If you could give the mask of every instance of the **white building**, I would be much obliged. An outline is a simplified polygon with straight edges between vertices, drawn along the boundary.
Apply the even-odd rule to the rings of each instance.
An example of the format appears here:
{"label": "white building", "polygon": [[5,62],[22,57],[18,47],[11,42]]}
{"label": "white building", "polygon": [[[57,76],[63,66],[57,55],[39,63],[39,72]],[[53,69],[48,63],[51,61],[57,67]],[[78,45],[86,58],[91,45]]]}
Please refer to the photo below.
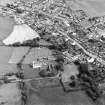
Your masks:
{"label": "white building", "polygon": [[39,62],[37,61],[33,61],[33,66],[32,64],[33,68],[33,69],[38,68],[40,68],[44,65],[46,65],[46,63]]}
{"label": "white building", "polygon": [[89,58],[91,59],[88,59],[89,64],[90,63],[94,62],[95,59],[93,58]]}

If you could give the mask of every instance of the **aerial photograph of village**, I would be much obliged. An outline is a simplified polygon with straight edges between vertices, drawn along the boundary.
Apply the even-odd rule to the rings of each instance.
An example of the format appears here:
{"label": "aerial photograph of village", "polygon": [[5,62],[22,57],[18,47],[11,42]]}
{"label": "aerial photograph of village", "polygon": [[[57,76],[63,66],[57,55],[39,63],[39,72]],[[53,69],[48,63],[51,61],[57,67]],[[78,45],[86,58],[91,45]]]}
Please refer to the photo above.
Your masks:
{"label": "aerial photograph of village", "polygon": [[0,0],[0,105],[105,105],[105,0]]}

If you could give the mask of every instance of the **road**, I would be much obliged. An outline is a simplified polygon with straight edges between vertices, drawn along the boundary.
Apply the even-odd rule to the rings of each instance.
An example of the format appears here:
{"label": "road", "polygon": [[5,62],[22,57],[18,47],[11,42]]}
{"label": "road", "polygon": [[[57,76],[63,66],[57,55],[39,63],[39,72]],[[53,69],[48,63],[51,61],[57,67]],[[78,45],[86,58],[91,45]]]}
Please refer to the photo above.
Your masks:
{"label": "road", "polygon": [[105,61],[100,58],[99,57],[88,52],[82,45],[77,42],[80,42],[76,39],[73,39],[68,36],[68,35],[64,33],[59,31],[59,33],[60,33],[68,38],[68,40],[70,40],[74,42],[75,42],[76,45],[83,50],[85,54],[95,59],[102,64],[105,65]]}
{"label": "road", "polygon": [[[97,56],[90,53],[80,44],[78,42],[75,38],[75,40],[71,38],[65,33],[58,31],[60,33],[65,36],[69,39],[76,43],[76,45],[84,51],[84,53],[87,53],[85,54],[95,59],[102,64],[105,65],[105,61],[100,58]],[[51,18],[57,18],[63,21],[64,23],[65,19],[62,18],[57,16],[57,15],[46,14],[46,13],[40,10],[38,10],[38,11],[47,16]],[[67,21],[69,20],[65,20]],[[68,23],[69,23],[70,22],[68,22]]]}
{"label": "road", "polygon": [[[85,54],[95,59],[102,64],[105,65],[105,61],[101,58],[100,58],[97,56],[90,53],[80,44],[78,42],[76,39],[73,39],[71,38],[65,33],[58,31],[60,33],[65,36],[69,39],[76,43],[77,46],[81,48],[84,52],[85,53],[87,53]],[[64,23],[65,19],[60,17],[56,14],[57,15],[52,15],[44,12],[41,10],[35,8],[34,10],[36,10],[41,13],[49,17],[55,19],[53,18],[57,18],[63,21]],[[66,21],[68,21],[67,19]],[[30,11],[29,10],[29,12],[30,12]]]}

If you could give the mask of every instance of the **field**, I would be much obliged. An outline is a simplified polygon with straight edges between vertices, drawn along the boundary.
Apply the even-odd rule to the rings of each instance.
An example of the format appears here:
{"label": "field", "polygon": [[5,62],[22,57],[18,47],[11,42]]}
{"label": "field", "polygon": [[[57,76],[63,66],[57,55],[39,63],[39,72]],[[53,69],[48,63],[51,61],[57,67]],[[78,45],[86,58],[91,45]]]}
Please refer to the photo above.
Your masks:
{"label": "field", "polygon": [[30,102],[26,105],[94,105],[94,104],[89,97],[87,97],[85,93],[83,91],[75,92],[65,93],[63,92],[61,87],[51,87],[53,88],[49,87],[51,88],[42,88],[40,89],[36,92],[31,90],[29,95],[28,95],[29,97],[28,102]]}
{"label": "field", "polygon": [[105,15],[105,0],[67,0],[69,6],[70,5],[74,10],[81,9],[82,9],[86,11],[89,15],[93,17],[94,16],[100,16]]}
{"label": "field", "polygon": [[15,64],[19,63],[22,58],[27,52],[29,49],[29,47],[15,47],[14,46],[13,51],[11,58],[10,58],[8,63],[10,63],[13,64],[11,63]]}
{"label": "field", "polygon": [[0,46],[0,75],[10,72],[17,72],[18,71],[15,64],[9,64],[8,62],[12,54],[13,50],[13,48],[11,47]]}
{"label": "field", "polygon": [[7,37],[8,37],[11,32],[13,31],[13,26],[14,28],[15,22],[13,21],[14,20],[8,17],[5,17],[0,15],[0,45],[4,44],[2,43],[2,39],[3,40]]}
{"label": "field", "polygon": [[38,71],[39,73],[39,69],[32,70],[34,69],[30,68],[28,64],[24,64],[23,67],[24,74],[24,78],[27,79],[38,78],[39,76]]}
{"label": "field", "polygon": [[[7,73],[12,72],[16,72],[18,71],[16,65],[14,64],[9,64],[8,62],[12,54],[13,50],[13,48],[11,47],[1,46],[3,45],[2,40],[6,38],[12,31],[13,26],[14,24],[13,20],[7,17],[0,16],[0,46],[1,44],[0,49],[0,76],[1,76]],[[21,104],[20,97],[20,93],[16,83],[11,83],[7,84],[4,84],[0,86],[0,100],[0,104],[2,104],[1,102],[4,102],[5,105],[19,105]]]}
{"label": "field", "polygon": [[0,87],[0,104],[2,102],[7,103],[4,105],[21,105],[20,96],[20,92],[17,87],[17,84],[15,83],[8,83],[10,84],[5,84],[1,86]]}
{"label": "field", "polygon": [[[94,104],[90,98],[82,91],[74,92],[67,93],[67,94],[63,92],[61,87],[48,87],[46,88],[41,88],[36,92],[30,89],[30,91],[28,95],[28,100],[27,105],[94,105]],[[24,47],[20,47],[16,48],[10,47],[0,46],[0,76],[7,73],[12,72],[17,72],[16,63],[18,63],[21,59],[23,55],[27,52],[29,48]],[[105,0],[68,0],[68,5],[70,5],[74,10],[81,9],[85,10],[90,16],[100,16],[105,15]],[[5,84],[1,86],[0,87],[0,102],[2,101],[6,102],[8,101],[11,103],[7,104],[7,103],[4,105],[21,105],[18,102],[14,104],[14,101],[20,100],[18,99],[20,98],[16,96],[18,96],[20,92],[17,87],[17,84],[15,83],[11,84]],[[40,54],[41,51],[37,51],[33,48],[29,54],[28,54],[23,63],[24,63],[23,67],[24,71],[25,79],[28,78],[34,78],[38,77],[38,73],[36,69],[36,71],[31,68],[29,68],[28,64],[32,63],[32,61],[37,59],[38,57],[39,56],[46,57],[46,55],[49,55],[45,52],[44,54],[44,52]],[[13,30],[13,28],[15,24],[14,20],[7,17],[0,16],[0,45],[3,45],[2,40],[3,40],[10,35],[10,34]],[[0,4],[5,4],[4,2],[11,1],[9,0],[0,0]],[[33,88],[35,88],[33,83]],[[14,100],[15,98],[17,100]]]}

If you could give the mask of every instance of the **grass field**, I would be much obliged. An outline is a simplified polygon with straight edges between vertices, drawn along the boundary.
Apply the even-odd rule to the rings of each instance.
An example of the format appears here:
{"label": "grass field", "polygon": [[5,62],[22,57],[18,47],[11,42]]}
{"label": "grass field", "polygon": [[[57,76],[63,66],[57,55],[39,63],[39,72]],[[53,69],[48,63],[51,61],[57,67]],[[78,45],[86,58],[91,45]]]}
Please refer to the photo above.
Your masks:
{"label": "grass field", "polygon": [[[19,94],[20,96],[20,92],[19,91],[16,83],[11,83],[9,84],[4,84],[0,86],[0,105],[2,101],[3,103],[4,101],[5,105],[20,105],[21,103],[20,98]],[[12,54],[13,50],[13,48],[12,47],[0,46],[0,76],[1,76],[7,73],[12,72],[16,72],[18,71],[17,68],[15,64],[9,64],[8,62]],[[15,24],[12,18],[11,20],[9,17],[6,17],[0,16],[0,45],[3,45],[2,40],[4,39],[12,32],[14,24]]]}
{"label": "grass field", "polygon": [[7,37],[8,37],[11,32],[13,31],[13,28],[15,24],[14,20],[8,17],[5,17],[0,15],[0,46],[2,44],[2,40],[3,40]]}
{"label": "grass field", "polygon": [[39,75],[38,72],[39,74],[39,69],[32,70],[34,69],[32,68],[30,68],[28,64],[23,64],[24,77],[26,79],[38,78],[39,76]]}
{"label": "grass field", "polygon": [[13,51],[13,47],[10,47],[0,46],[0,64],[7,64],[11,56]]}
{"label": "grass field", "polygon": [[15,64],[9,64],[8,62],[12,54],[13,50],[13,48],[11,47],[7,47],[1,46],[0,49],[0,75],[2,75],[9,72],[17,72],[18,71]]}
{"label": "grass field", "polygon": [[75,10],[79,9],[83,9],[85,11],[91,16],[100,16],[105,15],[105,0],[66,0],[68,1],[68,5],[69,5]]}
{"label": "grass field", "polygon": [[[16,83],[8,83],[10,84],[5,84],[1,86],[0,87],[0,103],[3,102],[7,103],[4,105],[21,105],[21,99],[20,101],[21,96],[20,95],[20,91],[19,91]],[[1,105],[2,105],[2,104],[1,103]]]}
{"label": "grass field", "polygon": [[33,91],[29,93],[31,94],[27,95],[29,96],[29,101],[27,102],[30,102],[26,105],[95,105],[87,95],[82,91],[75,92],[65,93],[63,92],[61,87],[51,87],[53,88],[49,87],[51,88],[42,88],[40,89],[36,92]]}
{"label": "grass field", "polygon": [[[29,98],[27,105],[94,105],[94,104],[88,96],[83,92],[82,91],[69,93],[66,94],[63,92],[61,87],[54,87],[52,88],[43,88],[39,89],[37,93],[34,93],[32,90],[29,95],[28,94]],[[16,72],[18,71],[15,64],[11,64],[13,63],[17,63],[21,58],[27,50],[27,48],[16,48],[4,47],[0,47],[0,75],[2,75],[9,72]],[[90,16],[94,16],[105,15],[105,0],[70,0],[69,3],[69,5],[71,5],[73,9],[82,9],[86,11]],[[14,20],[7,17],[0,16],[0,45],[4,44],[2,43],[2,39],[3,41],[13,30],[13,26],[15,25]],[[12,99],[16,99],[19,92],[17,89],[16,84],[5,84],[7,85],[0,86],[0,99],[3,94],[4,96],[4,100],[6,98],[7,101],[11,101],[10,103],[5,105],[14,105],[16,104],[12,103],[11,102],[15,101]],[[27,66],[24,66],[25,74],[24,74],[26,78],[32,78],[36,77],[37,73],[31,69]],[[27,56],[24,62],[24,64],[26,64],[30,63],[37,58],[36,54],[35,53],[35,49],[32,49],[31,53]],[[2,2],[0,1],[0,3],[2,3],[5,1],[11,1],[9,0],[2,0]],[[18,102],[16,105],[20,105]],[[1,98],[0,101],[3,100]],[[46,52],[45,55],[43,56],[46,56]],[[72,1],[72,3],[70,2]]]}
{"label": "grass field", "polygon": [[13,64],[11,63],[15,64],[19,63],[22,58],[27,52],[29,49],[29,47],[14,47],[13,50],[12,56],[10,58],[8,63],[10,63]]}

